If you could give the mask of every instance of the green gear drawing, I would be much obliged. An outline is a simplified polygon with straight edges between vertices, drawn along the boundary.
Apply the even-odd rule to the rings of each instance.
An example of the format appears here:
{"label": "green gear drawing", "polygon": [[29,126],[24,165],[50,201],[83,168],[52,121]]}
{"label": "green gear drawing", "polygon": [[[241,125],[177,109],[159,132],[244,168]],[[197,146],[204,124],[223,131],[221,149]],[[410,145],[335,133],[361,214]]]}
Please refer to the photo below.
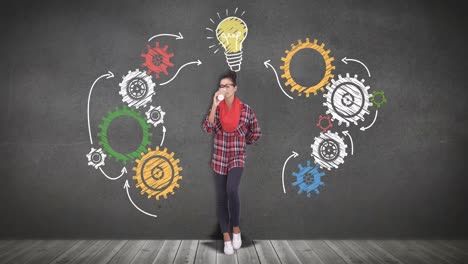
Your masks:
{"label": "green gear drawing", "polygon": [[[117,161],[121,161],[125,165],[128,159],[134,160],[141,157],[141,153],[146,153],[147,149],[147,146],[151,145],[150,139],[152,135],[149,130],[152,126],[145,121],[147,121],[141,113],[135,110],[124,105],[121,110],[116,106],[114,112],[109,112],[108,116],[102,118],[104,123],[98,126],[102,129],[98,134],[99,139],[101,140],[97,143],[102,146],[104,152]],[[126,154],[120,153],[114,150],[109,144],[107,136],[108,128],[112,121],[121,116],[129,116],[137,120],[141,127],[143,135],[142,140],[138,148],[134,151]]]}
{"label": "green gear drawing", "polygon": [[[379,108],[384,104],[388,101],[387,100],[384,94],[384,91],[373,91],[372,95],[373,95],[371,99],[370,100],[373,104],[377,106],[377,108]],[[381,100],[377,102],[375,99],[377,96],[381,96]]]}

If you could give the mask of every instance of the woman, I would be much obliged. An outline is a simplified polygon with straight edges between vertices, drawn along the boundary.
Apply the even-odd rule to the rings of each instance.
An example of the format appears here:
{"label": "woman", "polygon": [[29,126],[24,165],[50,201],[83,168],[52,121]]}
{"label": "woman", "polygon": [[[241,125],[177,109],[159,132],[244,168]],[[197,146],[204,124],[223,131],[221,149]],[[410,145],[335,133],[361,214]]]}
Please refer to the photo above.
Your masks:
{"label": "woman", "polygon": [[[216,180],[217,214],[218,221],[224,237],[224,252],[229,255],[233,254],[235,249],[239,249],[242,243],[239,224],[240,220],[240,202],[238,190],[242,173],[246,160],[246,144],[250,144],[259,139],[262,134],[253,110],[246,104],[241,101],[235,94],[237,90],[236,73],[232,71],[220,76],[219,85],[219,90],[214,94],[212,107],[203,123],[203,130],[209,134],[214,133],[214,147],[213,156],[211,162],[211,167],[214,171],[214,176]],[[231,240],[228,228],[230,219],[233,226],[233,240]],[[220,94],[224,95],[224,99],[220,100],[217,98]]]}

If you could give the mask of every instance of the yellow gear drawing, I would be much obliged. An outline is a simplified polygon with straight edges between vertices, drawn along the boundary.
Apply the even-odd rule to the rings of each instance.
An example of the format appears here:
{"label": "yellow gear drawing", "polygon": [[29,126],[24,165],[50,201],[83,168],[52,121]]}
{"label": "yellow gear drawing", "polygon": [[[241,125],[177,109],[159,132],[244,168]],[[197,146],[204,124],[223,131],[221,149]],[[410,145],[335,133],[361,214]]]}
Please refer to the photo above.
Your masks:
{"label": "yellow gear drawing", "polygon": [[157,201],[162,195],[167,200],[167,194],[171,193],[173,196],[175,187],[179,188],[181,186],[177,183],[182,177],[179,173],[183,169],[176,164],[181,160],[173,158],[174,152],[168,155],[167,148],[161,151],[158,146],[154,151],[148,148],[148,153],[141,153],[142,157],[141,159],[136,159],[137,166],[132,169],[137,173],[133,178],[137,181],[136,188],[141,188],[140,192],[143,196],[144,193],[148,194],[148,199],[155,195]]}
{"label": "yellow gear drawing", "polygon": [[[328,84],[330,79],[335,76],[330,72],[336,68],[330,64],[334,59],[333,57],[329,57],[330,50],[324,50],[325,44],[318,45],[316,38],[313,43],[307,37],[304,43],[299,38],[298,45],[291,44],[291,50],[286,50],[286,58],[282,57],[281,59],[284,63],[284,65],[279,67],[285,72],[281,77],[286,79],[285,86],[291,86],[291,92],[297,92],[300,97],[304,91],[307,98],[312,92],[315,96],[318,90],[324,91],[324,87]],[[291,75],[290,68],[290,63],[293,56],[299,51],[306,48],[315,50],[321,54],[325,62],[325,72],[323,77],[320,82],[314,85],[309,87],[303,86],[295,82],[295,81]]]}

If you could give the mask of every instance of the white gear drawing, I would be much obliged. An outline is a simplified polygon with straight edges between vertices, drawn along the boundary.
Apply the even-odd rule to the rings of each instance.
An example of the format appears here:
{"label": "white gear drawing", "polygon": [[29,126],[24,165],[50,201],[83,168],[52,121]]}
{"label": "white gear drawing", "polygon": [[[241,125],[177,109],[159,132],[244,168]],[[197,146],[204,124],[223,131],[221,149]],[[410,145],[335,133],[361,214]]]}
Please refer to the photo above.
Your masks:
{"label": "white gear drawing", "polygon": [[104,161],[107,155],[104,152],[103,154],[102,148],[97,149],[91,148],[91,151],[86,155],[88,159],[88,165],[93,166],[97,169],[101,166],[105,165]]}
{"label": "white gear drawing", "polygon": [[332,168],[338,168],[339,164],[344,164],[344,159],[347,155],[346,150],[347,146],[344,142],[344,139],[339,136],[338,133],[334,132],[327,131],[326,133],[321,132],[319,137],[315,137],[315,140],[313,144],[311,144],[312,151],[311,156],[313,156],[315,160],[315,163],[319,164],[322,168],[326,168],[329,170]]}
{"label": "white gear drawing", "polygon": [[123,76],[123,79],[121,83],[119,83],[120,89],[119,94],[123,97],[122,101],[126,103],[130,107],[135,106],[137,109],[142,106],[146,107],[147,103],[152,101],[152,97],[155,93],[154,89],[155,85],[152,81],[152,77],[143,72],[138,69],[134,71],[129,71],[127,75]]}
{"label": "white gear drawing", "polygon": [[365,79],[358,80],[356,75],[351,78],[348,72],[345,77],[339,76],[338,80],[332,80],[332,85],[330,86],[326,85],[327,93],[323,95],[326,99],[326,102],[322,104],[329,109],[325,112],[332,115],[332,120],[338,120],[339,124],[345,123],[348,128],[351,122],[357,125],[358,120],[364,121],[364,115],[369,113],[368,107],[373,105],[369,100],[372,96],[368,92],[370,87],[364,85]]}
{"label": "white gear drawing", "polygon": [[147,117],[147,123],[153,124],[154,127],[161,123],[164,123],[164,117],[166,113],[163,110],[162,112],[161,106],[159,106],[155,108],[154,106],[150,106],[149,110],[145,113]]}

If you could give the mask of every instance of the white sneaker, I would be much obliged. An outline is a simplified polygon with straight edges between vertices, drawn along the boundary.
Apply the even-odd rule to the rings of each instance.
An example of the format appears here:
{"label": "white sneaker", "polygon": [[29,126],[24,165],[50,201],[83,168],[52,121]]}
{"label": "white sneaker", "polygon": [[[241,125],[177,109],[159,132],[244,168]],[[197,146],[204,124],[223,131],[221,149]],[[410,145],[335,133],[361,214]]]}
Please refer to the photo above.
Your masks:
{"label": "white sneaker", "polygon": [[224,253],[227,255],[232,255],[234,252],[233,246],[231,241],[224,241]]}
{"label": "white sneaker", "polygon": [[241,233],[239,232],[238,234],[234,233],[233,234],[233,240],[232,245],[233,243],[233,248],[237,250],[238,249],[241,247],[242,243],[241,237]]}

